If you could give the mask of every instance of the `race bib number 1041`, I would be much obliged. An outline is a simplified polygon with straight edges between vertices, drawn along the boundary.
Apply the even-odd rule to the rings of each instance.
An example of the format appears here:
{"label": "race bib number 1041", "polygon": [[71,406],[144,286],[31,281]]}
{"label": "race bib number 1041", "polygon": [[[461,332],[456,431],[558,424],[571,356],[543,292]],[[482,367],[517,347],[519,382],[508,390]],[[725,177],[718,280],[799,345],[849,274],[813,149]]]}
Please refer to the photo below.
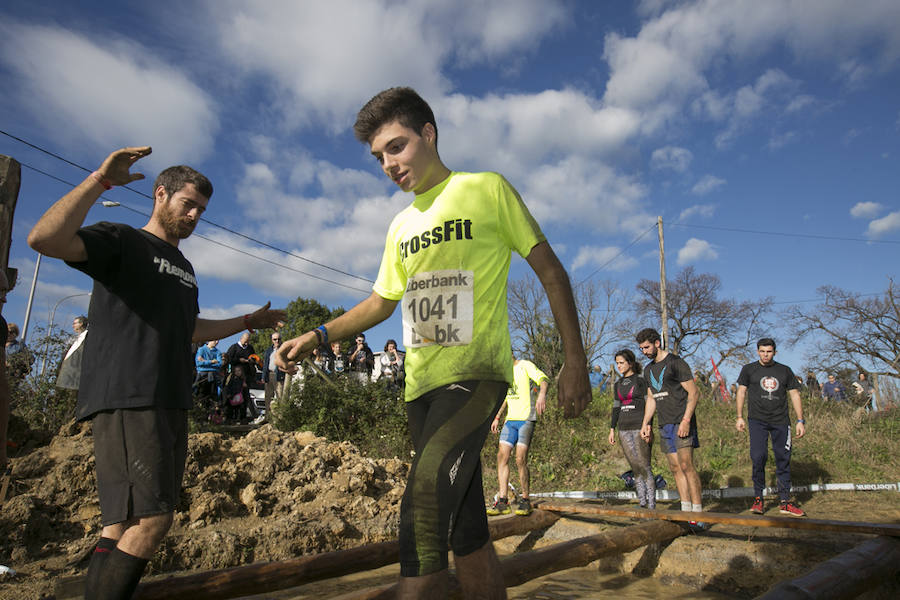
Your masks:
{"label": "race bib number 1041", "polygon": [[472,341],[473,320],[474,276],[473,271],[447,270],[423,272],[409,278],[402,302],[403,340],[404,347],[422,347],[436,344],[444,346],[466,345]]}

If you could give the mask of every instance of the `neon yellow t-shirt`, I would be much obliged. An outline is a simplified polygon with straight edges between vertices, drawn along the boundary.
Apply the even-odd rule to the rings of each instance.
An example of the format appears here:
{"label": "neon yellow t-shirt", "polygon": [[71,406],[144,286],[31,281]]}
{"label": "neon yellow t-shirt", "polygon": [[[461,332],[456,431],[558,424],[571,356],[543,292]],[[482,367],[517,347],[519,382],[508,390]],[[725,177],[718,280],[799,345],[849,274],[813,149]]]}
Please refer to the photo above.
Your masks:
{"label": "neon yellow t-shirt", "polygon": [[513,187],[499,174],[453,172],[444,181],[416,197],[413,203],[395,217],[388,231],[383,258],[373,291],[386,299],[400,300],[403,316],[403,343],[406,349],[406,400],[410,401],[439,386],[470,379],[512,382],[512,364],[506,300],[507,281],[512,249],[525,258],[545,237]]}
{"label": "neon yellow t-shirt", "polygon": [[507,407],[507,413],[506,420],[526,420],[533,421],[537,418],[535,406],[536,398],[531,392],[531,381],[539,386],[542,381],[549,381],[549,377],[531,362],[526,360],[520,360],[514,364],[513,370],[514,380],[513,384],[509,389],[506,397]]}

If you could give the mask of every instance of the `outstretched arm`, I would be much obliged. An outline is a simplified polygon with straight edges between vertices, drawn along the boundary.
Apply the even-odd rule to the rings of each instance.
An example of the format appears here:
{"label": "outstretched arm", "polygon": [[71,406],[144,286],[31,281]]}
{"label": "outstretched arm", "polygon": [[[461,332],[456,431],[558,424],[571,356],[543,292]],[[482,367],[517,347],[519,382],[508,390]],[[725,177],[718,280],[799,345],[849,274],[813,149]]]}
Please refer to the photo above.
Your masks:
{"label": "outstretched arm", "polygon": [[250,314],[221,320],[197,319],[192,338],[193,342],[200,342],[224,338],[248,328],[257,329],[271,328],[275,326],[286,318],[286,311],[278,309],[270,309],[271,302],[267,302],[264,306]]}
{"label": "outstretched arm", "polygon": [[582,340],[574,298],[567,273],[547,242],[542,242],[534,246],[526,259],[538,277],[545,290],[562,342],[565,355],[565,362],[559,376],[558,393],[558,402],[563,408],[565,417],[575,417],[583,412],[591,398],[590,384],[587,371],[587,362]]}
{"label": "outstretched arm", "polygon": [[43,255],[74,262],[84,262],[88,257],[84,244],[77,233],[90,209],[106,188],[103,182],[113,185],[124,185],[144,178],[143,174],[130,172],[131,166],[139,159],[151,153],[151,147],[130,147],[115,151],[106,158],[98,170],[90,175],[80,184],[60,199],[40,218],[31,231],[27,240],[30,247]]}
{"label": "outstretched arm", "polygon": [[[373,292],[370,296],[342,315],[325,325],[329,341],[339,341],[357,332],[364,331],[385,320],[393,313],[398,301],[386,299]],[[276,365],[285,371],[292,372],[296,371],[296,364],[311,353],[319,344],[318,337],[314,330],[282,343],[277,352]]]}

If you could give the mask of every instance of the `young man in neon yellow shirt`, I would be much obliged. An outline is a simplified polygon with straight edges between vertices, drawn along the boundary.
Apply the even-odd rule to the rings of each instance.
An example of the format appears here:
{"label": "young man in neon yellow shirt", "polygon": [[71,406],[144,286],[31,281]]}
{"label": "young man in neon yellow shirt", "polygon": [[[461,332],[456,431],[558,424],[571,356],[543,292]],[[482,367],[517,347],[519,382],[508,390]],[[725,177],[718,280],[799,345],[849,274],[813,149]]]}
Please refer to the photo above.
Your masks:
{"label": "young man in neon yellow shirt", "polygon": [[[509,388],[505,401],[492,422],[491,431],[500,434],[497,462],[499,490],[498,497],[487,511],[488,515],[508,514],[510,510],[507,494],[509,475],[509,459],[514,446],[516,449],[516,461],[521,490],[521,497],[515,515],[526,516],[532,512],[529,494],[530,488],[530,475],[527,463],[528,451],[538,416],[544,413],[546,393],[549,385],[549,378],[530,361],[513,358],[514,362],[513,372],[514,384]],[[499,425],[504,406],[507,410],[506,419],[501,432]],[[540,387],[537,396],[533,394],[531,382]]]}
{"label": "young man in neon yellow shirt", "polygon": [[367,144],[384,171],[402,190],[416,194],[412,204],[395,217],[388,231],[381,267],[371,295],[342,316],[303,335],[283,343],[278,353],[278,365],[290,371],[320,343],[341,339],[386,320],[401,303],[406,364],[406,407],[416,455],[401,507],[399,598],[447,597],[448,545],[453,549],[457,575],[466,597],[506,598],[505,589],[498,560],[489,539],[481,478],[480,450],[513,376],[505,291],[511,250],[526,258],[544,286],[562,338],[566,361],[559,380],[559,401],[567,416],[578,416],[591,397],[577,315],[568,276],[514,188],[497,173],[451,173],[438,156],[436,120],[428,104],[410,88],[392,88],[375,95],[360,112],[353,130],[358,139]]}

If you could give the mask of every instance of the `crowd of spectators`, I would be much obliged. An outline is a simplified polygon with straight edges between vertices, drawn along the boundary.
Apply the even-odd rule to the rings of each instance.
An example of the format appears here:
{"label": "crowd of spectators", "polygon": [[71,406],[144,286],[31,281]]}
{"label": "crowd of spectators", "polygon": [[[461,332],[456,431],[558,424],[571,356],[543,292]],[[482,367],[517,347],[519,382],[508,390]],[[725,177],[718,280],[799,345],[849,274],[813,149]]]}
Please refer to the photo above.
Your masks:
{"label": "crowd of spectators", "polygon": [[[277,330],[271,334],[271,343],[263,353],[258,353],[251,343],[249,333],[245,333],[223,353],[218,348],[218,340],[212,340],[198,347],[195,356],[195,369],[194,394],[206,402],[210,422],[232,424],[240,423],[261,424],[265,422],[273,400],[281,396],[286,374],[275,366],[276,352],[281,342],[281,334]],[[356,335],[346,351],[340,342],[333,342],[329,345],[322,344],[314,350],[309,363],[294,376],[301,381],[307,377],[322,376],[331,378],[352,377],[360,382],[381,381],[399,396],[405,378],[404,365],[405,353],[399,350],[395,340],[390,339],[385,343],[383,351],[377,355],[368,345],[364,333]],[[259,411],[250,390],[264,390],[265,411]]]}

